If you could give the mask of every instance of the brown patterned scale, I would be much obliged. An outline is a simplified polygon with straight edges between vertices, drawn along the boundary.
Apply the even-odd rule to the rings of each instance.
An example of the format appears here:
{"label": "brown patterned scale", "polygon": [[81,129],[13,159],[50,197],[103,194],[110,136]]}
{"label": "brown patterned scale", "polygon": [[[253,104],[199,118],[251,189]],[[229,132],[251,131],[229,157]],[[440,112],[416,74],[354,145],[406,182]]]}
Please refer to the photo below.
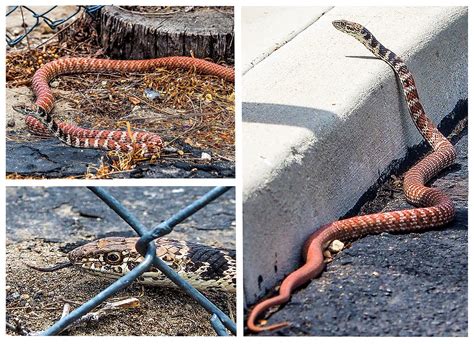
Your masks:
{"label": "brown patterned scale", "polygon": [[395,72],[401,84],[409,111],[414,122],[420,133],[432,148],[433,152],[426,156],[405,174],[403,188],[407,201],[420,208],[360,216],[333,222],[318,229],[306,240],[303,250],[304,265],[286,277],[281,284],[278,295],[265,300],[255,305],[248,316],[247,323],[248,329],[254,332],[277,329],[289,325],[287,322],[272,325],[260,326],[256,324],[258,317],[271,307],[283,304],[289,301],[292,292],[298,287],[321,274],[324,268],[323,251],[331,241],[336,239],[343,240],[353,240],[365,235],[386,232],[400,232],[417,231],[442,226],[450,222],[454,218],[455,212],[453,203],[449,197],[439,190],[424,186],[427,182],[445,168],[453,163],[456,157],[456,153],[453,146],[437,129],[426,115],[418,95],[414,79],[404,62],[391,51],[378,42],[376,38],[365,28],[359,24],[342,20],[332,22],[335,28],[356,38],[376,56],[380,58],[390,65]]}
{"label": "brown patterned scale", "polygon": [[[164,238],[155,239],[156,247],[156,255],[160,258],[182,278],[198,289],[236,293],[236,258],[234,250],[213,247],[181,240],[176,240]],[[59,264],[52,267],[45,267],[28,266],[38,271],[47,272],[59,270],[70,266],[74,266],[90,274],[111,279],[117,279],[125,275],[142,262],[144,258],[136,251],[135,246],[138,238],[106,237],[86,244],[73,250],[68,253],[69,262]],[[166,287],[175,287],[175,284],[158,269],[152,266],[149,270],[137,278],[137,282],[146,285]]]}
{"label": "brown patterned scale", "polygon": [[[155,241],[157,246],[156,252],[158,257],[164,261],[183,278],[196,288],[202,290],[218,290],[235,293],[236,283],[236,272],[235,251],[207,246],[186,241],[160,238]],[[108,237],[85,244],[68,253],[69,261],[86,272],[104,277],[116,279],[126,274],[139,264],[144,258],[134,249],[138,238]],[[158,286],[176,286],[156,268],[152,267],[149,271],[141,275],[138,279],[139,283]]]}

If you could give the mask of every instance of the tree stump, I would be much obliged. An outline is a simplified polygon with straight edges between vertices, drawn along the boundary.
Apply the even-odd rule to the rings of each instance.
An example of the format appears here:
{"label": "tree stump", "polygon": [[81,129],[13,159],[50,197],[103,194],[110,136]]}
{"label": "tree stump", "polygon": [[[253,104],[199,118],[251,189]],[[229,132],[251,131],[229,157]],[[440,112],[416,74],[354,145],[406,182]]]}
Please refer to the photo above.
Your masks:
{"label": "tree stump", "polygon": [[183,56],[192,56],[200,58],[210,58],[215,61],[223,61],[232,62],[234,58],[234,19],[232,7],[194,7],[190,8],[180,7],[168,8],[167,12],[160,12],[148,13],[154,9],[150,7],[130,7],[104,6],[101,11],[99,20],[100,42],[106,54],[115,59],[143,59],[176,55]]}

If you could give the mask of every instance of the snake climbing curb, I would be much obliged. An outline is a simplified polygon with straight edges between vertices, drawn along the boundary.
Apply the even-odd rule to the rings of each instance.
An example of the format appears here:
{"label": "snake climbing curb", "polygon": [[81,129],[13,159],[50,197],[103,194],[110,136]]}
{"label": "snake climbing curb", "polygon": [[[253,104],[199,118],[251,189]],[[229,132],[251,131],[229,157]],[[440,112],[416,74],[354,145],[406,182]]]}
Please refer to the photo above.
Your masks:
{"label": "snake climbing curb", "polygon": [[54,98],[48,83],[57,76],[65,74],[100,72],[146,72],[158,67],[181,68],[194,70],[200,73],[214,75],[231,82],[234,82],[234,70],[202,59],[180,56],[174,56],[144,60],[114,60],[87,58],[64,58],[49,62],[36,71],[32,80],[32,88],[36,97],[35,106],[31,108],[19,106],[13,108],[26,116],[25,121],[27,126],[31,131],[43,135],[53,135],[66,144],[74,147],[113,150],[128,152],[140,150],[144,158],[159,154],[163,145],[161,137],[153,133],[141,131],[131,132],[116,130],[94,130],[81,128],[68,123],[56,121],[50,114],[54,106]]}
{"label": "snake climbing curb", "polygon": [[323,251],[331,241],[337,239],[342,241],[353,240],[369,234],[375,234],[383,232],[412,232],[442,226],[453,220],[455,213],[454,205],[450,198],[441,191],[433,188],[426,187],[425,184],[442,170],[452,164],[456,157],[456,152],[452,144],[442,135],[428,118],[419,99],[414,79],[404,62],[391,51],[378,42],[376,38],[365,28],[359,24],[343,20],[339,20],[332,22],[335,28],[354,37],[359,41],[377,57],[386,62],[395,72],[402,87],[405,99],[412,119],[421,134],[434,151],[426,156],[405,174],[403,185],[404,194],[408,202],[419,208],[360,216],[333,222],[318,229],[306,240],[302,253],[305,263],[299,268],[286,277],[281,284],[278,295],[262,301],[253,307],[247,319],[247,326],[250,331],[257,332],[268,330],[275,330],[290,324],[286,322],[263,326],[256,324],[257,319],[268,309],[288,302],[293,291],[300,286],[321,274],[325,266],[324,262]]}
{"label": "snake climbing curb", "polygon": [[[197,289],[219,291],[235,293],[236,287],[236,263],[234,250],[218,248],[185,241],[162,238],[154,240],[157,246],[156,254],[184,279]],[[91,274],[108,278],[115,279],[125,275],[143,261],[143,257],[134,249],[138,238],[107,237],[86,244],[75,249],[68,253],[69,262],[59,264],[49,268],[43,268],[27,265],[33,269],[45,272],[50,272],[71,266],[75,266]],[[137,282],[145,285],[169,287],[176,285],[155,267],[151,267],[150,270],[138,277]]]}

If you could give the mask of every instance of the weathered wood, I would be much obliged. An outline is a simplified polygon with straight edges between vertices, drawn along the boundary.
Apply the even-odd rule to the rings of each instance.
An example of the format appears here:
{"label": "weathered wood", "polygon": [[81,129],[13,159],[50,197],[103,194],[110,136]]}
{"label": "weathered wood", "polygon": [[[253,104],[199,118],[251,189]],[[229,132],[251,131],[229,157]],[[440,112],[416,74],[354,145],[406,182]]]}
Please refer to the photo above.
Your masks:
{"label": "weathered wood", "polygon": [[234,35],[233,31],[234,25],[233,12],[230,8],[224,12],[221,8],[203,7],[197,7],[190,11],[186,11],[182,8],[168,14],[158,13],[140,13],[115,6],[106,6],[101,10],[100,19],[100,42],[106,54],[115,59],[142,59],[175,55],[192,56],[203,58],[210,58],[215,61],[232,61],[234,57]]}

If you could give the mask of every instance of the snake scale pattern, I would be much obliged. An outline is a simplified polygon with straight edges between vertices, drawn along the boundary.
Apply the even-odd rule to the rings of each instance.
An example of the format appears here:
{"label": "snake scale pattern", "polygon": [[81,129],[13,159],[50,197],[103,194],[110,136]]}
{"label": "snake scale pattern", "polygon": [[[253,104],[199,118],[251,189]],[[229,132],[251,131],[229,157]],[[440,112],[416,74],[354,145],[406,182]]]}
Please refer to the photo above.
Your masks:
{"label": "snake scale pattern", "polygon": [[304,265],[290,274],[283,280],[278,295],[265,300],[257,304],[251,311],[247,320],[248,330],[255,332],[277,329],[289,325],[289,322],[263,326],[256,325],[257,318],[271,307],[280,305],[289,301],[293,290],[321,274],[324,268],[323,251],[331,241],[337,239],[342,241],[353,240],[369,234],[377,234],[383,232],[413,232],[443,226],[454,219],[455,211],[453,203],[448,196],[439,190],[424,186],[427,182],[445,168],[453,163],[456,157],[456,153],[453,146],[437,129],[426,115],[418,95],[414,79],[404,62],[390,50],[385,47],[365,28],[359,24],[343,20],[333,21],[334,28],[354,37],[376,56],[384,61],[395,71],[403,90],[404,96],[412,118],[420,133],[434,151],[426,156],[405,174],[403,188],[406,200],[419,208],[360,216],[333,222],[318,229],[306,240],[302,253],[305,261]]}
{"label": "snake scale pattern", "polygon": [[[155,240],[157,246],[156,255],[164,261],[183,278],[196,288],[202,290],[211,290],[235,293],[236,287],[236,263],[234,250],[222,249],[185,241],[161,238]],[[73,265],[88,273],[112,279],[116,279],[126,274],[139,264],[144,258],[134,249],[138,238],[108,237],[88,243],[69,252],[68,259]],[[142,284],[156,286],[174,287],[176,285],[156,268],[152,267],[149,271],[142,274],[136,281]]]}
{"label": "snake scale pattern", "polygon": [[65,74],[101,72],[119,72],[123,73],[140,72],[146,72],[159,67],[191,69],[200,73],[214,75],[228,81],[234,82],[234,70],[208,61],[197,58],[178,56],[144,60],[114,60],[87,58],[64,58],[49,62],[36,71],[32,80],[32,86],[36,99],[34,108],[16,107],[16,110],[26,115],[25,121],[28,128],[32,131],[42,135],[55,136],[64,143],[73,147],[90,148],[128,152],[137,150],[141,150],[142,155],[146,157],[156,155],[160,152],[163,145],[161,137],[153,133],[137,131],[130,134],[126,131],[114,130],[94,130],[81,128],[68,123],[56,121],[50,114],[54,106],[54,98],[48,83],[57,76]]}

